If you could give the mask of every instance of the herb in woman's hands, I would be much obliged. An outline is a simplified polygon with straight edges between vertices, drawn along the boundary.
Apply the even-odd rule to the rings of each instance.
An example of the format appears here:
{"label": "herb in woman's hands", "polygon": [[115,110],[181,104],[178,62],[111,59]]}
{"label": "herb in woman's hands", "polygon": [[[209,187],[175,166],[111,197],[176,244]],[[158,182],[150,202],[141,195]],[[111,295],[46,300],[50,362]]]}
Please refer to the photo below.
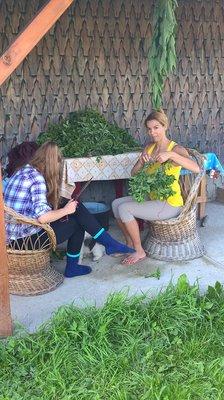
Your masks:
{"label": "herb in woman's hands", "polygon": [[150,196],[151,199],[160,200],[162,201],[175,194],[174,190],[169,186],[174,182],[175,178],[173,175],[166,175],[165,170],[170,168],[170,161],[160,165],[158,169],[153,173],[147,173],[147,169],[151,163],[147,163],[136,175],[130,178],[129,183],[129,192],[133,199],[138,202],[142,202],[146,200],[147,196]]}

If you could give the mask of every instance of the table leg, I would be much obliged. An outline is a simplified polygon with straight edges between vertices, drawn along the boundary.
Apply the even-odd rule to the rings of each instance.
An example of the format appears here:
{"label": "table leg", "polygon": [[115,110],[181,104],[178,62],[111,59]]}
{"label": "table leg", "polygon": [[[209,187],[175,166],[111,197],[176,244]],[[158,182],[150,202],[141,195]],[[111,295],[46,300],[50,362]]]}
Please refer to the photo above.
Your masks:
{"label": "table leg", "polygon": [[117,179],[114,181],[115,187],[115,197],[118,198],[122,197],[123,195],[123,181],[124,183],[123,179]]}
{"label": "table leg", "polygon": [[141,231],[145,230],[144,229],[144,220],[140,219],[137,219],[138,224],[140,232]]}

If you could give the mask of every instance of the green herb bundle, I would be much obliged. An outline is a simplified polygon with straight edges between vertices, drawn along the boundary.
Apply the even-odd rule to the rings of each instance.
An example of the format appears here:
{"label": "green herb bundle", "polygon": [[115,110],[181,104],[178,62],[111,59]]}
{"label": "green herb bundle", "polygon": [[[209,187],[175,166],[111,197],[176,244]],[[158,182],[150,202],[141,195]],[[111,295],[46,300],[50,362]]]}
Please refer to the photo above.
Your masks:
{"label": "green herb bundle", "polygon": [[176,52],[175,48],[176,34],[176,24],[177,26],[175,11],[178,4],[176,0],[157,0],[154,7],[153,22],[154,27],[152,41],[148,56],[149,76],[152,99],[152,104],[153,108],[157,109],[161,107],[164,81],[176,66]]}
{"label": "green herb bundle", "polygon": [[68,119],[58,124],[51,125],[46,133],[41,134],[38,139],[39,145],[49,140],[56,142],[61,149],[64,157],[81,157],[92,156],[113,155],[141,149],[139,143],[125,130],[120,128],[115,124],[110,124],[98,111],[91,109],[87,109],[87,110],[71,113]]}
{"label": "green herb bundle", "polygon": [[163,201],[176,193],[173,190],[170,186],[174,181],[175,179],[174,175],[166,175],[165,170],[170,168],[170,162],[167,162],[160,165],[158,169],[153,173],[147,173],[147,168],[153,163],[146,163],[142,169],[135,175],[130,178],[129,183],[129,192],[133,199],[138,202],[142,202],[146,200],[147,196],[151,193],[153,195],[153,199]]}

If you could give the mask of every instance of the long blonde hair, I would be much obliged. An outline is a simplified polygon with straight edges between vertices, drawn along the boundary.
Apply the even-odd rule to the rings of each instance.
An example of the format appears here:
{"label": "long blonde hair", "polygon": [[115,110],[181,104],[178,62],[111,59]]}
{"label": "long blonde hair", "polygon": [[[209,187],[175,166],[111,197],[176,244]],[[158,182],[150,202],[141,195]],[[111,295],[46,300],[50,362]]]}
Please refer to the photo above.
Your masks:
{"label": "long blonde hair", "polygon": [[164,111],[161,109],[157,110],[154,110],[149,114],[145,120],[145,125],[147,128],[147,122],[152,121],[150,120],[154,120],[158,121],[166,130],[168,128],[169,124],[168,118]]}
{"label": "long blonde hair", "polygon": [[60,190],[62,178],[63,161],[61,153],[56,143],[49,141],[41,145],[29,163],[31,165],[39,171],[44,177],[46,182],[47,190],[47,199],[53,208],[53,209],[57,209],[59,201],[60,195]]}

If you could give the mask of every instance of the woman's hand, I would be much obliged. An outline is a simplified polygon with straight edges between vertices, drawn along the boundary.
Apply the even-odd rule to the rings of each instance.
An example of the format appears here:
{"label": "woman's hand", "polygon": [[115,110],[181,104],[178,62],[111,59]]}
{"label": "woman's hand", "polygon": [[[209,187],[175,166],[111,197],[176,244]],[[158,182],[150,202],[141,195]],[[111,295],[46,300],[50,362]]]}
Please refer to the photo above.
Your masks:
{"label": "woman's hand", "polygon": [[65,210],[65,215],[73,214],[76,210],[78,203],[79,202],[72,199],[63,207],[64,212]]}
{"label": "woman's hand", "polygon": [[139,162],[143,165],[148,162],[153,161],[152,157],[149,155],[147,153],[144,149],[143,152],[141,154],[139,158]]}
{"label": "woman's hand", "polygon": [[131,176],[134,176],[140,170],[144,167],[145,163],[154,161],[152,157],[147,153],[147,146],[142,152],[133,168],[132,168],[131,172]]}
{"label": "woman's hand", "polygon": [[70,200],[64,207],[56,210],[52,210],[47,212],[39,217],[38,218],[38,222],[43,223],[41,224],[53,222],[62,218],[66,216],[66,215],[73,214],[76,210],[78,203],[78,202],[74,200]]}
{"label": "woman's hand", "polygon": [[170,159],[171,153],[172,152],[165,151],[164,152],[160,152],[155,158],[155,162],[156,161],[162,164],[163,163]]}
{"label": "woman's hand", "polygon": [[169,160],[175,165],[180,166],[191,171],[195,173],[199,173],[200,172],[200,168],[196,161],[195,161],[190,158],[188,153],[186,149],[181,146],[177,145],[176,145],[173,151],[167,151],[159,153],[155,159],[157,161],[160,163],[163,163]]}

